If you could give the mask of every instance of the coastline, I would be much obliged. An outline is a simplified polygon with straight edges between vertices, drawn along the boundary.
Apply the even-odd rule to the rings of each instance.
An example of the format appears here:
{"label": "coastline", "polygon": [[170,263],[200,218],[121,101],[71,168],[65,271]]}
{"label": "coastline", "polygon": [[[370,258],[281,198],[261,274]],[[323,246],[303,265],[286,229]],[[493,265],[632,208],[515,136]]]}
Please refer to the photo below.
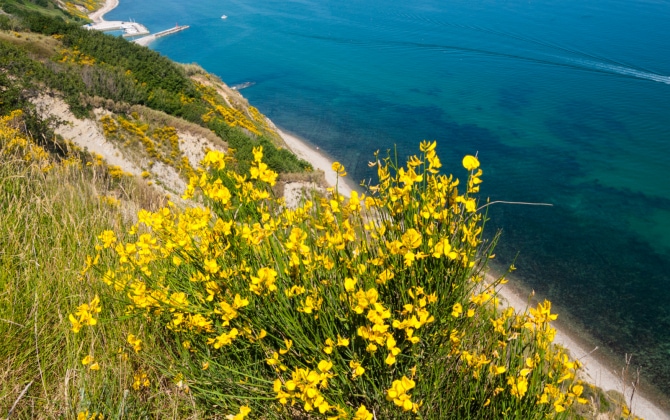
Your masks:
{"label": "coastline", "polygon": [[[568,349],[573,358],[577,359],[583,364],[582,375],[584,380],[605,390],[613,390],[623,393],[624,389],[624,383],[612,362],[607,360],[601,352],[595,351],[568,325],[560,322],[553,322],[553,326],[557,332],[554,342]],[[334,186],[337,179],[331,168],[333,159],[318,150],[306,140],[278,128],[277,130],[293,153],[312,164],[315,169],[323,170],[326,176],[326,181],[330,186]],[[647,420],[670,420],[670,414],[661,407],[658,398],[654,401],[653,397],[643,390],[638,389],[635,393],[631,409],[632,413]],[[498,294],[506,303],[517,311],[524,311],[533,303],[522,288],[509,283],[497,289]],[[359,190],[350,178],[339,179],[338,189],[340,193],[348,197],[352,190]],[[628,384],[625,388],[626,401],[630,401],[632,387]],[[489,282],[493,280],[494,274],[488,271]]]}
{"label": "coastline", "polygon": [[104,5],[99,9],[89,14],[88,17],[95,23],[99,23],[104,22],[104,15],[116,8],[119,4],[119,0],[106,0]]}
{"label": "coastline", "polygon": [[307,140],[300,138],[294,134],[290,134],[281,129],[277,128],[277,131],[292,152],[298,157],[310,163],[314,168],[324,172],[326,181],[328,185],[333,187],[337,184],[338,192],[345,197],[350,197],[352,191],[361,191],[351,179],[346,177],[338,179],[336,174],[331,167],[334,160],[326,155],[315,147],[310,144]]}

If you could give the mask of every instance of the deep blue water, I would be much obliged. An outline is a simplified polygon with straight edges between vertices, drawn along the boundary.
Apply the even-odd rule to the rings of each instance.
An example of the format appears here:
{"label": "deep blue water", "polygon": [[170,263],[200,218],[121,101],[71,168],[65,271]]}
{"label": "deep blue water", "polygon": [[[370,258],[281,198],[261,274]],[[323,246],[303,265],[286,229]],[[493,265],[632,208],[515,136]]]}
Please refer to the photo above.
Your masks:
{"label": "deep blue water", "polygon": [[670,18],[669,0],[506,0],[348,0],[245,0],[185,2],[181,0],[121,0],[121,6],[106,16],[108,20],[133,18],[155,32],[177,24],[189,24],[191,29],[156,41],[151,47],[179,62],[197,62],[229,84],[255,82],[242,94],[280,126],[309,140],[346,165],[355,179],[370,177],[367,164],[375,150],[397,147],[401,154],[413,153],[422,139],[437,139],[443,164],[463,177],[459,159],[466,153],[478,153],[484,169],[483,195],[498,200],[552,203],[554,207],[493,206],[489,225],[504,230],[497,252],[498,263],[509,264],[517,254],[517,279],[559,307],[563,315],[622,363],[625,353],[632,353],[644,376],[670,396],[670,122],[670,38],[666,29]]}

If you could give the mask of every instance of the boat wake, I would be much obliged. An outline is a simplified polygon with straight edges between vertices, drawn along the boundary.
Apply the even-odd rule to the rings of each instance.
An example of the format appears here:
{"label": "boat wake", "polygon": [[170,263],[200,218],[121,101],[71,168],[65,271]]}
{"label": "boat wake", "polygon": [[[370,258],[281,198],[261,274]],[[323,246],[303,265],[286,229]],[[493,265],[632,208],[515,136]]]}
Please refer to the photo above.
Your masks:
{"label": "boat wake", "polygon": [[[309,35],[294,33],[288,33],[290,35],[362,47],[381,48],[403,48],[432,50],[446,52],[457,52],[462,54],[491,56],[506,59],[527,61],[537,64],[565,67],[574,69],[652,81],[666,84],[670,84],[670,76],[658,74],[647,70],[634,67],[628,64],[549,43],[516,36],[513,38],[547,47],[548,51],[542,51],[523,49],[508,52],[491,49],[474,48],[460,45],[448,45],[406,41],[372,39],[364,40],[329,36]],[[500,32],[478,30],[493,33],[499,36]],[[549,49],[554,49],[553,54]],[[508,33],[504,35],[511,37]]]}
{"label": "boat wake", "polygon": [[666,76],[629,67],[588,60],[574,59],[567,59],[566,61],[570,62],[577,67],[581,67],[589,70],[593,70],[601,72],[648,80],[661,83],[670,84],[670,76]]}

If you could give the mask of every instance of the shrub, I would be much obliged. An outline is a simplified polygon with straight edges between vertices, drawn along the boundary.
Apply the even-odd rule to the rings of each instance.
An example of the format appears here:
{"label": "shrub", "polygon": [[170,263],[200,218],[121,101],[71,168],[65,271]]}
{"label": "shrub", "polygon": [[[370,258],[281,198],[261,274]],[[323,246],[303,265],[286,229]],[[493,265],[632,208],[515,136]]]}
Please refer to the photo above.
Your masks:
{"label": "shrub", "polygon": [[[434,143],[423,142],[420,156],[411,157],[404,168],[389,157],[376,159],[378,185],[368,185],[368,194],[353,192],[348,201],[333,188],[327,196],[304,201],[298,209],[287,209],[271,194],[276,175],[263,161],[263,147],[255,147],[248,177],[232,171],[229,159],[219,152],[209,152],[198,175],[192,178],[185,197],[202,196],[206,206],[179,210],[172,204],[156,212],[140,211],[129,240],[121,242],[111,230],[101,233],[100,254],[88,260],[99,278],[111,287],[104,301],[123,300],[129,313],[165,330],[161,337],[142,337],[139,330],[124,345],[134,347],[138,340],[153,341],[164,348],[165,358],[149,362],[199,399],[203,406],[218,413],[263,418],[475,418],[531,418],[562,417],[569,406],[579,399],[583,386],[574,378],[580,363],[570,360],[563,350],[553,346],[551,303],[545,301],[524,314],[500,307],[494,287],[505,279],[490,281],[483,275],[495,241],[482,240],[484,219],[476,199],[482,174],[477,157],[467,156],[462,160],[468,176],[464,186],[455,177],[442,175]],[[78,328],[90,318],[81,308],[72,326]],[[344,177],[344,167],[336,162],[332,169]]]}

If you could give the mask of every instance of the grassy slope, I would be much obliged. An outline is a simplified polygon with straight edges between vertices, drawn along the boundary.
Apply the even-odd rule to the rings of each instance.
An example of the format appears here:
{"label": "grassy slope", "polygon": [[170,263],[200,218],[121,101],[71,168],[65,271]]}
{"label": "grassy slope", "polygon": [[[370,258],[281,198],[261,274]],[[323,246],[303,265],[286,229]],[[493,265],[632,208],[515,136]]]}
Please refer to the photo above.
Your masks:
{"label": "grassy slope", "polygon": [[[141,387],[140,392],[130,392],[136,379],[149,370],[142,358],[161,359],[164,355],[154,353],[160,347],[147,344],[154,352],[146,351],[139,356],[123,346],[130,329],[148,336],[161,337],[162,331],[151,331],[151,326],[130,323],[124,326],[102,325],[98,331],[73,337],[68,316],[81,302],[89,301],[100,292],[101,283],[83,281],[80,272],[87,255],[94,255],[97,233],[108,227],[122,233],[128,226],[128,216],[140,208],[152,209],[165,200],[144,183],[130,179],[113,180],[105,167],[89,166],[62,168],[58,162],[69,154],[62,151],[63,142],[54,142],[51,130],[32,113],[28,98],[43,89],[44,75],[38,72],[45,69],[69,70],[53,61],[66,46],[60,38],[25,31],[26,25],[12,16],[3,15],[4,23],[13,31],[0,31],[0,41],[4,46],[3,84],[11,88],[3,98],[4,113],[16,108],[24,108],[25,114],[22,123],[44,147],[58,152],[47,159],[56,169],[44,174],[40,163],[26,162],[21,155],[0,153],[0,337],[5,338],[0,345],[0,412],[3,417],[12,409],[12,418],[76,417],[81,412],[104,412],[135,418],[140,416],[185,418],[197,415],[190,396],[172,382],[172,378],[161,378],[160,373],[152,373],[153,382],[150,388]],[[193,123],[146,108],[143,117],[156,123],[194,130]],[[67,14],[51,6],[44,8],[29,2],[2,1],[2,5],[12,4],[22,11],[38,11],[50,17],[67,18]],[[219,126],[219,135],[232,136],[238,144],[253,140],[239,129]],[[106,369],[99,373],[81,365],[81,359],[91,353]],[[102,302],[105,311],[123,317],[123,309],[116,302]],[[113,100],[111,108],[117,111],[142,109]],[[79,151],[74,154],[91,163],[97,160]],[[13,140],[4,133],[2,147]],[[83,66],[70,66],[75,76]],[[223,141],[209,131],[210,140]],[[105,101],[104,97],[89,101]]]}
{"label": "grassy slope", "polygon": [[[134,416],[145,414],[161,416],[168,412],[181,412],[178,417],[189,416],[179,406],[190,406],[189,401],[158,385],[155,389],[163,391],[149,397],[145,394],[123,395],[132,385],[133,373],[140,365],[132,358],[99,375],[81,365],[82,354],[89,354],[89,346],[97,348],[96,359],[103,363],[118,359],[117,349],[106,346],[109,341],[123,342],[127,332],[116,325],[102,325],[100,331],[74,338],[67,317],[80,302],[87,301],[100,292],[100,282],[90,283],[82,279],[80,272],[87,255],[95,252],[96,233],[107,227],[122,231],[122,226],[128,223],[123,209],[131,202],[133,207],[154,208],[163,204],[163,199],[152,190],[128,178],[117,180],[111,178],[105,166],[63,166],[50,157],[49,165],[55,167],[47,173],[43,173],[44,163],[25,162],[23,154],[5,153],[10,138],[3,135],[0,152],[0,328],[0,409],[4,416],[18,400],[13,418],[75,417],[84,410],[124,413]],[[124,310],[113,302],[103,302],[104,309],[121,316]]]}

